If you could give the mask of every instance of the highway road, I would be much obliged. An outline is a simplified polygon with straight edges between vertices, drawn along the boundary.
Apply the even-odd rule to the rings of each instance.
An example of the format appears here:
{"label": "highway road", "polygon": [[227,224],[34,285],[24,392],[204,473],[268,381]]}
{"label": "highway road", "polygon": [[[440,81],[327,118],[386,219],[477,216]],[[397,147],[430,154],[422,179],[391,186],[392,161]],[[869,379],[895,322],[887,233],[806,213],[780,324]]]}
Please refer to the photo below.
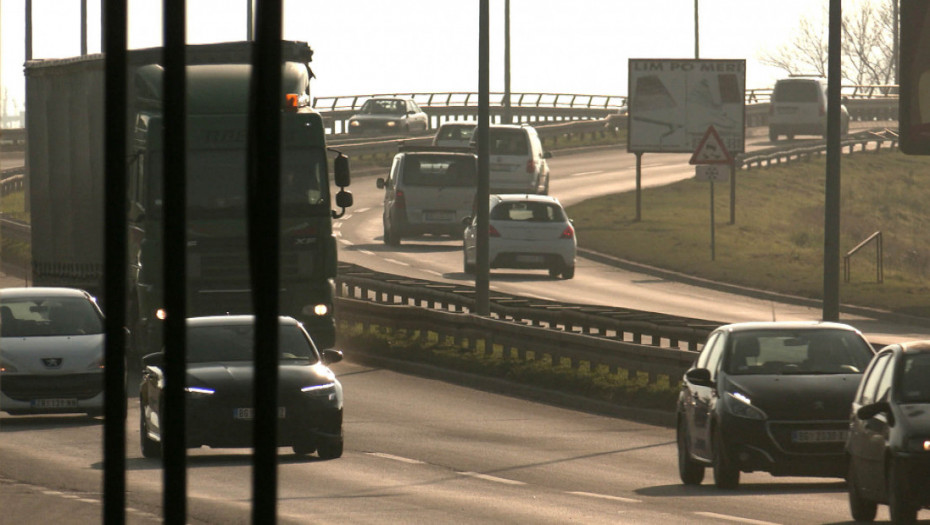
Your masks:
{"label": "highway road", "polygon": [[[699,487],[683,487],[677,474],[674,430],[467,388],[442,379],[421,377],[361,364],[351,356],[334,366],[346,389],[346,455],[336,460],[301,459],[280,448],[278,508],[281,523],[708,523],[799,524],[851,523],[844,486],[839,479],[775,478],[765,474],[747,474],[737,491],[718,491],[708,482]],[[13,417],[1,414],[0,423],[0,521],[15,523],[55,521],[60,524],[99,522],[102,479],[102,421],[75,416]],[[492,287],[523,295],[622,306],[721,320],[818,318],[820,310],[722,293],[582,260],[572,281],[552,281],[542,272],[493,272]],[[467,281],[461,270],[461,245],[451,240],[418,239],[389,250],[381,241],[379,192],[372,176],[358,176],[352,187],[357,204],[339,224],[341,258],[385,271],[429,279]],[[249,521],[250,469],[247,450],[199,449],[189,453],[189,523],[245,523]],[[595,150],[573,155],[560,154],[552,159],[552,193],[569,204],[589,195],[631,189],[635,157],[619,150]],[[139,453],[138,402],[131,401],[127,425],[127,522],[152,524],[160,520],[161,472],[158,462],[143,459]],[[687,155],[645,155],[644,184],[661,184],[692,175]],[[924,328],[851,318],[868,333],[892,337],[927,336]],[[887,509],[880,507],[878,521],[888,521]]]}

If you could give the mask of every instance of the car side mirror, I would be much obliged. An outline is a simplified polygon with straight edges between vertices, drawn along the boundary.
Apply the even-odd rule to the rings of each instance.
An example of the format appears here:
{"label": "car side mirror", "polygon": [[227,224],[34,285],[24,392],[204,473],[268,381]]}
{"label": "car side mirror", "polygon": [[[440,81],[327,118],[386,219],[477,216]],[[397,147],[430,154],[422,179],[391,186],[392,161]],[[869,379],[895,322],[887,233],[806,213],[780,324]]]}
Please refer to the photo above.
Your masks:
{"label": "car side mirror", "polygon": [[462,225],[467,228],[468,227],[470,226],[473,220],[473,218],[471,217],[466,217],[462,219]]}
{"label": "car side mirror", "polygon": [[376,185],[378,189],[384,189],[385,185],[385,179],[381,177],[378,177],[376,181]]}
{"label": "car side mirror", "polygon": [[545,151],[543,155],[543,158],[547,159],[552,158],[552,153],[549,151]]}
{"label": "car side mirror", "polygon": [[349,160],[347,156],[341,153],[340,152],[334,160],[334,182],[338,187],[343,188],[350,185],[350,175]]}
{"label": "car side mirror", "polygon": [[321,352],[322,358],[323,363],[327,365],[339,362],[343,360],[344,356],[343,352],[339,350],[331,349],[326,349]]}
{"label": "car side mirror", "polygon": [[880,413],[885,413],[890,414],[890,404],[887,402],[875,402],[877,403],[868,404],[861,407],[857,410],[856,415],[860,420],[868,420]]}
{"label": "car side mirror", "polygon": [[691,383],[698,386],[710,386],[713,384],[711,376],[710,370],[703,368],[694,368],[687,371],[685,375],[686,380]]}

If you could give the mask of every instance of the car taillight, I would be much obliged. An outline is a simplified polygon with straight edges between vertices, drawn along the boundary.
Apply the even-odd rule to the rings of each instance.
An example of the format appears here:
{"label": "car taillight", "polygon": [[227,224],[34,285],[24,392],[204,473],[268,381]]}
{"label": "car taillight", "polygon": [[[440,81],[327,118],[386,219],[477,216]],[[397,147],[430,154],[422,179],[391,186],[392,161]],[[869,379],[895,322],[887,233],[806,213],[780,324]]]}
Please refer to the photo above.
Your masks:
{"label": "car taillight", "polygon": [[574,232],[575,234],[573,227],[569,224],[563,231],[560,236],[561,239],[572,239],[574,236]]}
{"label": "car taillight", "polygon": [[535,159],[529,159],[526,165],[526,172],[531,174],[535,173],[536,169]]}
{"label": "car taillight", "polygon": [[406,209],[405,196],[403,190],[397,190],[395,194],[395,201],[394,206],[399,209]]}
{"label": "car taillight", "polygon": [[493,225],[489,225],[489,237],[500,237],[500,234]]}

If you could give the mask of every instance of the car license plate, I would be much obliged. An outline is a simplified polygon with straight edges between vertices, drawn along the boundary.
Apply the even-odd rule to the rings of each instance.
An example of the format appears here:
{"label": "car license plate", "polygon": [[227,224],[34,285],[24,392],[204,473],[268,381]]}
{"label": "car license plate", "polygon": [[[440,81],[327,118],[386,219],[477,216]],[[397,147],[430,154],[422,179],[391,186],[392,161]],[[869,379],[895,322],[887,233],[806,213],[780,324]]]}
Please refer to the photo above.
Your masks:
{"label": "car license plate", "polygon": [[31,404],[33,408],[42,409],[77,408],[78,403],[76,398],[54,398],[50,399],[33,399]]}
{"label": "car license plate", "polygon": [[454,218],[454,213],[450,211],[424,211],[424,220],[429,221],[452,221]]}
{"label": "car license plate", "polygon": [[517,255],[515,258],[517,262],[522,263],[541,263],[543,260],[542,256],[538,255]]}
{"label": "car license plate", "polygon": [[[254,419],[254,409],[250,407],[245,408],[238,408],[234,409],[234,419],[246,420],[250,420]],[[286,407],[278,407],[278,418],[283,419],[285,418],[286,411]]]}
{"label": "car license plate", "polygon": [[796,443],[816,443],[839,442],[845,442],[848,436],[848,430],[802,430],[792,432],[792,441]]}

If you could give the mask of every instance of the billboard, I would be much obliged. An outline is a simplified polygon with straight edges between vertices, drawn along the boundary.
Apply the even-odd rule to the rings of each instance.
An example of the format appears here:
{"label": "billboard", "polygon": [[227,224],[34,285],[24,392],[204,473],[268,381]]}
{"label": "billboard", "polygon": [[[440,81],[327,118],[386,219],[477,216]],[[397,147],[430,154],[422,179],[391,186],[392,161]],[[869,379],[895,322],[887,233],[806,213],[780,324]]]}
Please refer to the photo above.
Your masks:
{"label": "billboard", "polygon": [[924,0],[903,0],[900,5],[900,43],[901,49],[899,118],[900,148],[905,154],[916,155],[930,155],[930,4]]}
{"label": "billboard", "polygon": [[694,152],[710,126],[714,127],[730,154],[745,152],[745,91],[746,61],[742,59],[629,59],[628,116],[628,152]]}

